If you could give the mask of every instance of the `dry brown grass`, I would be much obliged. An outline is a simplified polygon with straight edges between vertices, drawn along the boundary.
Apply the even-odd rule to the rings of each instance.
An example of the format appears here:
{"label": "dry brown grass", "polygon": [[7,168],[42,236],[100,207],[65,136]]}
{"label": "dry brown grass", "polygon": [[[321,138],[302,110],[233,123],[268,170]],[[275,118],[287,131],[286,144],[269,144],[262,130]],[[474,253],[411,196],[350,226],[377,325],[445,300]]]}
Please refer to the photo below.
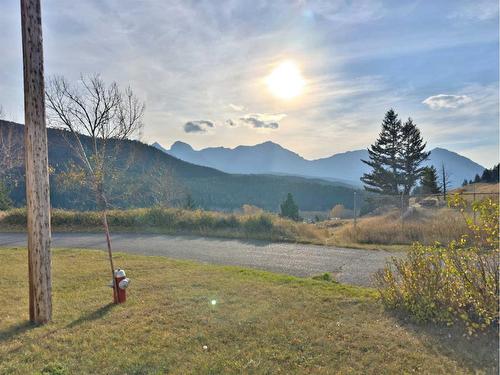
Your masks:
{"label": "dry brown grass", "polygon": [[419,242],[423,244],[431,244],[438,242],[445,244],[452,240],[460,237],[463,233],[467,233],[467,226],[462,216],[455,210],[447,208],[439,209],[418,209],[410,216],[401,221],[399,210],[383,215],[358,219],[356,229],[352,221],[347,222],[343,225],[336,229],[332,230],[333,243],[350,243],[396,245],[398,244],[409,245],[415,242]]}
{"label": "dry brown grass", "polygon": [[475,189],[476,193],[486,193],[494,195],[498,195],[500,187],[500,183],[474,183],[476,184],[467,185],[463,187],[457,189],[452,192],[473,192]]}
{"label": "dry brown grass", "polygon": [[[248,214],[233,214],[218,212],[198,210],[193,211],[173,208],[142,208],[138,209],[118,210],[108,210],[108,220],[111,230],[116,232],[125,231],[130,232],[176,234],[190,234],[215,237],[234,238],[249,238],[262,240],[305,243],[324,244],[328,236],[327,231],[313,224],[292,221],[270,213],[255,211]],[[100,213],[93,211],[74,211],[58,209],[53,209],[51,216],[52,228],[56,231],[100,231],[102,227]],[[13,209],[5,212],[0,212],[0,231],[24,231],[26,224],[26,209]]]}

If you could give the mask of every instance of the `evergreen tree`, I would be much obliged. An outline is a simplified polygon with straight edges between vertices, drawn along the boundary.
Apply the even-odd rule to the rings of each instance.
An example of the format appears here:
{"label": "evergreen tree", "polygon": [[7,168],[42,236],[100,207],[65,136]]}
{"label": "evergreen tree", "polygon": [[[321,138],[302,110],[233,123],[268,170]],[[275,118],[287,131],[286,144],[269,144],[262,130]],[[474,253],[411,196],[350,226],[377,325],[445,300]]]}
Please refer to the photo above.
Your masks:
{"label": "evergreen tree", "polygon": [[[479,181],[476,182],[494,183],[498,183],[499,181],[499,172],[500,164],[496,165],[490,169],[485,169],[482,174]],[[477,175],[476,178],[477,180]]]}
{"label": "evergreen tree", "polygon": [[492,168],[491,171],[491,182],[496,183],[500,182],[499,181],[500,164],[498,164]]}
{"label": "evergreen tree", "polygon": [[299,219],[299,209],[295,202],[291,193],[288,193],[286,198],[284,202],[280,205],[281,212],[281,216],[289,218],[293,220],[298,221]]}
{"label": "evergreen tree", "polygon": [[195,210],[197,207],[197,205],[195,201],[192,197],[190,193],[189,192],[186,196],[186,198],[184,204],[183,203],[183,208],[187,210]]}
{"label": "evergreen tree", "polygon": [[402,124],[394,110],[390,109],[386,114],[382,124],[382,129],[377,140],[368,150],[369,160],[362,160],[362,162],[370,166],[372,169],[371,173],[365,173],[361,179],[365,184],[365,189],[369,191],[386,194],[399,194],[398,186],[400,181],[400,161],[399,152],[401,147],[402,129]]}
{"label": "evergreen tree", "polygon": [[491,170],[487,169],[485,169],[482,174],[481,179],[482,182],[491,182]]}
{"label": "evergreen tree", "polygon": [[478,175],[480,174],[476,174],[474,179],[474,183],[478,183],[481,182],[481,177]]}
{"label": "evergreen tree", "polygon": [[464,179],[463,184],[462,182],[462,187],[464,187],[468,185],[468,183],[467,179]]}
{"label": "evergreen tree", "polygon": [[438,177],[436,168],[433,166],[423,168],[421,180],[421,190],[422,194],[435,194],[440,193],[440,189],[438,183]]}
{"label": "evergreen tree", "polygon": [[400,179],[403,191],[405,201],[408,206],[409,195],[416,183],[422,176],[425,167],[421,167],[422,162],[428,159],[430,152],[425,152],[426,143],[423,140],[420,131],[410,118],[403,125],[401,133],[401,146],[399,154],[401,170],[400,175]]}
{"label": "evergreen tree", "polygon": [[12,202],[9,196],[9,193],[6,186],[5,185],[1,180],[0,182],[0,210],[6,210],[12,207]]}

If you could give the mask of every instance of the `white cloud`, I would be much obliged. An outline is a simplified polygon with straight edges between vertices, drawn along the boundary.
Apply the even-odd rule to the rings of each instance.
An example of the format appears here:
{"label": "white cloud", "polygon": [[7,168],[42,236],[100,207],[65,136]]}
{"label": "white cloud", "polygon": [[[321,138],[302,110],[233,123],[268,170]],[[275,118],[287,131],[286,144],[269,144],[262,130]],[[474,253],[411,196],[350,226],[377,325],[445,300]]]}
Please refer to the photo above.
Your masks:
{"label": "white cloud", "polygon": [[473,100],[466,95],[456,95],[441,94],[437,95],[431,96],[425,99],[422,103],[428,105],[431,109],[435,110],[444,109],[453,109],[461,107],[471,102]]}
{"label": "white cloud", "polygon": [[498,18],[499,10],[499,6],[498,1],[492,0],[470,0],[464,1],[458,5],[458,9],[449,16],[449,18],[483,21],[494,20]]}
{"label": "white cloud", "polygon": [[385,14],[385,10],[381,1],[375,0],[358,0],[354,2],[325,0],[316,0],[303,3],[308,10],[312,11],[314,15],[318,15],[323,17],[338,24],[356,24],[368,22],[382,18]]}
{"label": "white cloud", "polygon": [[245,109],[244,106],[236,105],[231,103],[228,105],[232,110],[241,112],[242,111]]}

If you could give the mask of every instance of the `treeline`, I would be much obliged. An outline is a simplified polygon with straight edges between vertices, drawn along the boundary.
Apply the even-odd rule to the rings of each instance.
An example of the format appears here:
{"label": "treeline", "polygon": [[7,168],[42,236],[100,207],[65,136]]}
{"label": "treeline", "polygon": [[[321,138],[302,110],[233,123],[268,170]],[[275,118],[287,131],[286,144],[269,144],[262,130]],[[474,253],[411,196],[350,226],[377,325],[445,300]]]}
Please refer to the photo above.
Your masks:
{"label": "treeline", "polygon": [[465,186],[469,184],[476,183],[498,183],[499,181],[499,176],[500,164],[496,165],[490,169],[485,169],[482,174],[483,175],[476,174],[474,179],[469,181],[465,180],[463,181],[462,186]]}
{"label": "treeline", "polygon": [[[257,175],[231,175],[211,168],[194,165],[177,159],[141,142],[128,140],[109,140],[107,147],[109,151],[109,166],[105,179],[106,194],[110,208],[133,208],[159,206],[184,207],[188,201],[195,202],[198,208],[213,210],[230,211],[241,208],[245,203],[257,206],[269,211],[278,212],[282,201],[291,192],[301,210],[316,211],[325,211],[339,203],[350,209],[353,204],[353,188],[327,181],[287,176]],[[78,168],[81,162],[75,155],[72,145],[73,140],[65,131],[49,128],[48,133],[51,194],[51,205],[55,208],[90,210],[97,208],[94,193],[89,185],[83,183],[82,168]],[[18,207],[25,205],[23,125],[0,121],[0,175],[0,184],[11,204]],[[81,139],[84,147],[91,147],[90,140],[82,135]]]}

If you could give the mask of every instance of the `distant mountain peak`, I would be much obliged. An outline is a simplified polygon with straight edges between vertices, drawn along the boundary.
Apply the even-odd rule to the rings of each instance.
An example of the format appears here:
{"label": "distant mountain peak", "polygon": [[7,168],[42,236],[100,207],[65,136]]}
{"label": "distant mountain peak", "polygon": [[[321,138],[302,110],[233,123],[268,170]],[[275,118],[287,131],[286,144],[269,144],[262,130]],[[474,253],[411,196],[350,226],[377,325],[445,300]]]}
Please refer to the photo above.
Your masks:
{"label": "distant mountain peak", "polygon": [[282,146],[272,141],[265,141],[265,142],[255,145],[258,146],[272,146],[276,147],[283,148]]}
{"label": "distant mountain peak", "polygon": [[171,146],[170,151],[176,152],[189,151],[193,151],[193,150],[192,146],[184,142],[180,141],[175,141]]}
{"label": "distant mountain peak", "polygon": [[[367,149],[347,151],[330,156],[314,160],[306,160],[298,154],[272,141],[268,141],[254,145],[240,145],[234,148],[214,147],[205,148],[200,150],[195,150],[187,143],[177,141],[172,145],[170,150],[160,149],[180,159],[196,164],[215,168],[228,173],[247,174],[256,174],[260,173],[301,176],[349,182],[354,185],[361,185],[360,177],[369,171],[369,167],[360,161],[369,158]],[[452,186],[458,186],[465,179],[471,179],[476,174],[481,174],[484,167],[457,153],[443,148],[433,148],[429,159],[423,165],[433,165],[439,169],[443,164],[451,177]]]}

